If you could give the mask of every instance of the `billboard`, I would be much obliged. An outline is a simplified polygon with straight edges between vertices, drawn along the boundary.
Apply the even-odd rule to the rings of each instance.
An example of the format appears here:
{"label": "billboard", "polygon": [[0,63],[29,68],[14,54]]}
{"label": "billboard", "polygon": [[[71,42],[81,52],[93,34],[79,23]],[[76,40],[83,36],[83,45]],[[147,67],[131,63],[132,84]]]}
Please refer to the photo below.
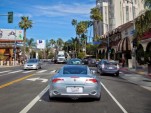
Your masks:
{"label": "billboard", "polygon": [[37,40],[37,48],[40,49],[45,49],[45,40]]}
{"label": "billboard", "polygon": [[0,29],[0,41],[3,40],[23,40],[23,30],[7,29]]}

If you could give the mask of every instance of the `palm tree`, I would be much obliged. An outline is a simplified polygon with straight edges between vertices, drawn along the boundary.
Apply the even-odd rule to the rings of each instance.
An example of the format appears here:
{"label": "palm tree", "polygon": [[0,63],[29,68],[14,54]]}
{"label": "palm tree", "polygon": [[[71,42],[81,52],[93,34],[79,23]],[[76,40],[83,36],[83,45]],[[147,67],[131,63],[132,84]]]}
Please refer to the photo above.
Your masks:
{"label": "palm tree", "polygon": [[34,46],[35,48],[35,43],[33,38],[27,39],[29,38],[26,39],[27,45],[26,51],[29,55],[29,59],[31,57],[32,53],[31,53],[33,49]]}
{"label": "palm tree", "polygon": [[[100,9],[96,7],[91,9],[91,11],[90,11],[90,18],[93,19],[94,23],[96,22],[97,23],[97,26],[96,27],[94,26],[95,29],[94,29],[97,32],[94,35],[95,40],[97,38],[99,37],[97,33],[98,33],[98,25],[100,21],[102,21],[102,14],[100,13]],[[94,24],[93,25],[94,25]]]}
{"label": "palm tree", "polygon": [[56,42],[57,42],[57,45],[60,50],[61,46],[62,48],[64,43],[63,40],[60,38],[58,38]]}
{"label": "palm tree", "polygon": [[23,40],[24,44],[23,55],[24,61],[25,59],[25,55],[26,43],[25,45],[26,41],[26,30],[30,28],[31,28],[33,23],[32,24],[32,20],[29,20],[28,17],[23,16],[22,15],[21,20],[19,23],[19,27],[24,30],[24,35]]}
{"label": "palm tree", "polygon": [[76,37],[77,37],[76,29],[77,25],[77,20],[75,19],[73,19],[72,22],[71,22],[75,29]]}
{"label": "palm tree", "polygon": [[50,46],[53,47],[56,43],[57,42],[53,39],[51,39],[50,42]]}

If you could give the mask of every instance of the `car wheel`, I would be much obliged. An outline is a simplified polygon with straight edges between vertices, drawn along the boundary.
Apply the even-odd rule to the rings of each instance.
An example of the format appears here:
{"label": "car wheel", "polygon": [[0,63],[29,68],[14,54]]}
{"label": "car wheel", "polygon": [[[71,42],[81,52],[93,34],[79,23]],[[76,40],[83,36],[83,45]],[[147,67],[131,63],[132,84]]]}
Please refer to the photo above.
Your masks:
{"label": "car wheel", "polygon": [[101,99],[101,93],[100,96],[95,99],[96,101],[100,101]]}
{"label": "car wheel", "polygon": [[51,98],[49,94],[49,99],[50,101],[54,99],[52,96]]}
{"label": "car wheel", "polygon": [[118,73],[117,71],[116,76],[119,76],[119,72]]}

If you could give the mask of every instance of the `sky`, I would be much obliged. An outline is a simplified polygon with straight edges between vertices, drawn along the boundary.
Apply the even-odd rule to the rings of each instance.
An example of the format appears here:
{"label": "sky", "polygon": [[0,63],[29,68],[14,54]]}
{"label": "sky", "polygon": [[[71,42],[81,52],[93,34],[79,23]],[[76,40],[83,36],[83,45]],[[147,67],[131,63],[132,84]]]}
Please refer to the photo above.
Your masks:
{"label": "sky", "polygon": [[[71,23],[72,19],[76,19],[78,22],[82,20],[90,20],[90,9],[94,7],[95,7],[96,0],[0,0],[0,15],[2,15],[9,14],[7,13],[13,11],[14,16],[13,23],[8,23],[7,18],[9,17],[5,16],[0,16],[0,29],[15,29],[15,27],[20,30],[18,24],[21,20],[21,16],[28,16],[30,21],[31,19],[33,23],[33,28],[27,30],[27,38],[34,38],[35,42],[37,40],[48,40],[52,39],[56,40],[60,38],[65,41],[66,41],[72,37],[76,36],[74,27],[73,27]],[[91,34],[89,31],[88,35]]]}

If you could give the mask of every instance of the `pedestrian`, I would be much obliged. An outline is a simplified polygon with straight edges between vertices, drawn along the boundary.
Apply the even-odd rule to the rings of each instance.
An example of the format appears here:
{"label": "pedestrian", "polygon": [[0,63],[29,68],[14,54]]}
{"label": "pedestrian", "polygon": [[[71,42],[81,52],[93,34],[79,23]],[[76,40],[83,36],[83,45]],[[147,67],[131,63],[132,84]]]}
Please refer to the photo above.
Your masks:
{"label": "pedestrian", "polygon": [[126,59],[122,58],[122,67],[126,66],[125,65],[125,60]]}

